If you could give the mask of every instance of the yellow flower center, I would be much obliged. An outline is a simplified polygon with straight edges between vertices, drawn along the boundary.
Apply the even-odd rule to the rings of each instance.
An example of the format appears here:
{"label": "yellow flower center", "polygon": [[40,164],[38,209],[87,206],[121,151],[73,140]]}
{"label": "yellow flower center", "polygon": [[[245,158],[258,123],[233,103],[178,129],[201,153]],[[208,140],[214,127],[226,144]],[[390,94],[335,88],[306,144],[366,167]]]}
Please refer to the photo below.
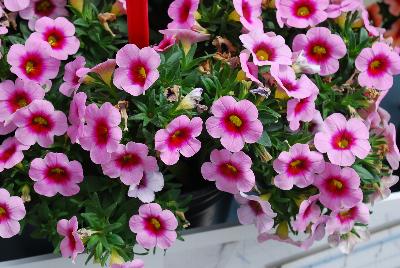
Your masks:
{"label": "yellow flower center", "polygon": [[313,53],[320,56],[323,55],[327,54],[327,52],[326,48],[318,45],[317,45],[313,47]]}
{"label": "yellow flower center", "polygon": [[348,148],[349,144],[349,141],[347,139],[343,138],[339,140],[338,145],[339,147],[343,149]]}
{"label": "yellow flower center", "polygon": [[122,162],[127,162],[131,161],[133,157],[132,156],[131,154],[126,154],[128,155],[124,155],[122,160],[124,161]]}
{"label": "yellow flower center", "polygon": [[0,207],[0,217],[4,216],[6,214],[6,210],[2,207]]}
{"label": "yellow flower center", "polygon": [[342,219],[346,219],[351,217],[351,211],[349,210],[345,210],[347,211],[343,211],[339,213],[339,217]]}
{"label": "yellow flower center", "polygon": [[299,160],[294,160],[296,161],[292,161],[290,164],[291,167],[298,167],[302,165],[303,163],[303,161]]}
{"label": "yellow flower center", "polygon": [[40,116],[36,117],[33,120],[34,123],[38,125],[46,126],[48,125],[48,121],[44,118]]}
{"label": "yellow flower center", "polygon": [[270,57],[269,53],[265,50],[263,49],[259,49],[256,53],[257,59],[263,61],[268,61]]}
{"label": "yellow flower center", "polygon": [[161,224],[159,220],[155,218],[152,218],[150,221],[151,225],[157,230],[159,230],[161,228]]}
{"label": "yellow flower center", "polygon": [[303,7],[298,8],[297,13],[297,15],[301,17],[305,17],[309,15],[310,15],[310,9],[308,7],[304,6],[301,6]]}
{"label": "yellow flower center", "polygon": [[138,74],[144,79],[146,79],[147,75],[146,70],[144,67],[140,67],[139,69],[138,67]]}
{"label": "yellow flower center", "polygon": [[236,115],[233,115],[229,116],[229,121],[235,126],[239,128],[240,127],[243,125],[243,121],[237,116]]}
{"label": "yellow flower center", "polygon": [[28,61],[25,66],[25,69],[27,73],[28,74],[35,71],[35,63],[32,61]]}
{"label": "yellow flower center", "polygon": [[377,60],[375,60],[370,63],[370,68],[374,70],[380,68],[381,64],[382,65],[381,61]]}
{"label": "yellow flower center", "polygon": [[176,139],[182,136],[182,131],[178,130],[177,131],[176,130],[172,136],[172,139]]}
{"label": "yellow flower center", "polygon": [[51,173],[57,175],[62,175],[66,172],[61,168],[53,168],[52,170],[51,168]]}
{"label": "yellow flower center", "polygon": [[340,181],[336,179],[332,179],[330,182],[330,185],[334,188],[338,190],[341,190],[343,187],[343,183]]}
{"label": "yellow flower center", "polygon": [[21,108],[22,108],[28,105],[27,100],[25,98],[21,98],[17,100],[17,105]]}
{"label": "yellow flower center", "polygon": [[49,39],[47,40],[49,44],[53,47],[56,45],[57,45],[58,40],[57,39],[55,36],[51,35],[47,38]]}
{"label": "yellow flower center", "polygon": [[37,11],[41,12],[46,11],[52,7],[52,5],[48,0],[44,0],[42,1],[36,5],[36,7]]}
{"label": "yellow flower center", "polygon": [[225,164],[225,168],[230,171],[230,172],[235,174],[236,173],[238,172],[237,168],[230,164]]}

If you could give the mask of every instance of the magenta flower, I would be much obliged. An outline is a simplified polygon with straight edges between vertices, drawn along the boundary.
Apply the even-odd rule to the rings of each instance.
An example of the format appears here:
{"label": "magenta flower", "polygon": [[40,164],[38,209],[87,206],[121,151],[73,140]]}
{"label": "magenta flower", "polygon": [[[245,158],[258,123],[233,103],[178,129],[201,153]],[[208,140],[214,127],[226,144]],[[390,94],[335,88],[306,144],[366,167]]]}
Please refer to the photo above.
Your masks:
{"label": "magenta flower", "polygon": [[191,120],[185,115],[181,115],[170,122],[166,128],[158,131],[155,136],[155,149],[161,153],[160,156],[162,161],[167,165],[173,165],[177,163],[181,154],[185,157],[191,157],[199,151],[201,147],[200,141],[196,138],[201,134],[203,121],[198,117],[192,118]]}
{"label": "magenta flower", "polygon": [[59,17],[54,20],[48,17],[43,17],[38,19],[35,25],[35,32],[29,37],[37,40],[41,40],[45,42],[49,43],[52,49],[51,56],[59,60],[65,60],[69,57],[67,56],[76,54],[80,46],[80,40],[74,36],[75,32],[75,26],[67,19],[63,17]]}
{"label": "magenta flower", "polygon": [[315,64],[320,65],[321,69],[319,73],[320,75],[324,76],[333,74],[337,72],[339,68],[339,59],[343,58],[346,54],[347,50],[345,43],[339,35],[333,34],[331,32],[328,28],[322,27],[317,27],[309,29],[306,34],[300,34],[295,37],[293,41],[293,51],[296,52],[304,51],[304,54],[308,61]]}
{"label": "magenta flower", "polygon": [[289,97],[293,97],[299,99],[303,99],[311,96],[312,95],[316,95],[320,92],[318,88],[306,75],[302,75],[297,81],[295,71],[291,67],[283,65],[272,65],[270,71],[271,74],[276,81],[279,87],[284,90]]}
{"label": "magenta flower", "polygon": [[17,111],[14,115],[13,122],[18,128],[15,133],[15,137],[23,144],[28,145],[33,145],[37,142],[41,146],[47,148],[53,144],[54,140],[54,136],[62,136],[67,130],[67,119],[64,113],[60,111],[55,111],[53,105],[49,102],[45,100],[35,100],[26,107]]}
{"label": "magenta flower", "polygon": [[237,211],[238,218],[240,223],[244,225],[254,224],[257,228],[259,234],[267,232],[273,228],[274,222],[273,218],[277,216],[273,211],[269,202],[261,200],[260,197],[248,195],[242,193],[234,196],[236,200],[240,205]]}
{"label": "magenta flower", "polygon": [[0,135],[6,135],[11,133],[18,127],[12,122],[10,122],[6,124],[5,122],[0,122]]}
{"label": "magenta flower", "polygon": [[66,155],[61,153],[48,153],[44,159],[37,158],[32,161],[29,171],[30,178],[35,181],[34,189],[37,193],[48,197],[52,197],[59,193],[64,196],[72,196],[77,194],[80,190],[78,183],[83,182],[83,170],[81,164],[77,161],[69,161]]}
{"label": "magenta flower", "polygon": [[0,83],[0,121],[8,121],[12,120],[12,115],[18,110],[25,107],[35,100],[40,100],[44,98],[45,93],[41,86],[34,82],[29,80],[23,80],[17,77],[15,83],[9,80]]}
{"label": "magenta flower", "polygon": [[373,44],[372,48],[367,48],[363,49],[356,59],[355,63],[357,68],[361,72],[358,78],[359,84],[364,87],[375,88],[379,90],[389,90],[393,85],[393,76],[399,74],[400,74],[400,56],[390,48],[387,44],[380,42]]}
{"label": "magenta flower", "polygon": [[4,5],[9,11],[16,12],[20,11],[28,7],[30,3],[31,0],[4,0]]}
{"label": "magenta flower", "polygon": [[34,30],[36,21],[42,17],[49,17],[54,19],[58,17],[64,17],[68,16],[68,12],[66,8],[67,0],[30,0],[29,6],[19,12],[20,16],[24,19],[29,20],[28,25],[30,30]]}
{"label": "magenta flower", "polygon": [[329,0],[280,0],[276,1],[277,13],[277,18],[279,23],[280,21],[280,26],[283,27],[283,22],[289,26],[297,28],[302,28],[313,27],[326,20],[328,17],[326,10],[329,5]]}
{"label": "magenta flower", "polygon": [[166,249],[172,246],[177,237],[176,229],[178,225],[177,219],[171,211],[167,210],[162,210],[161,206],[155,203],[143,204],[139,209],[139,214],[131,217],[129,223],[130,228],[132,232],[136,233],[136,240],[141,247],[148,249],[156,247],[156,246],[162,249]]}
{"label": "magenta flower", "polygon": [[400,156],[400,152],[398,147],[396,143],[396,128],[394,124],[390,122],[390,124],[384,127],[381,132],[381,135],[383,135],[386,141],[385,152],[386,159],[393,170],[397,170],[399,167]]}
{"label": "magenta flower", "polygon": [[351,166],[355,161],[356,156],[361,159],[364,159],[369,153],[371,149],[369,141],[369,131],[363,121],[357,118],[353,118],[347,121],[343,114],[335,113],[326,118],[321,131],[316,134],[314,140],[315,147],[322,153],[327,153],[331,163],[342,166]]}
{"label": "magenta flower", "polygon": [[12,45],[7,56],[7,61],[12,66],[10,70],[20,78],[34,81],[42,85],[48,83],[48,80],[53,79],[57,76],[59,69],[60,61],[55,59],[50,56],[52,52],[50,45],[46,42],[35,40],[30,38],[26,41],[25,45],[17,44]]}
{"label": "magenta flower", "polygon": [[295,185],[301,188],[305,188],[313,183],[315,179],[315,173],[323,172],[325,164],[323,157],[320,153],[310,151],[308,144],[295,144],[290,148],[289,152],[281,152],[278,158],[273,163],[274,170],[279,174],[274,179],[274,184],[279,188],[283,190],[290,190]]}
{"label": "magenta flower", "polygon": [[57,222],[57,231],[59,235],[64,236],[64,238],[61,242],[60,247],[61,253],[64,258],[68,258],[71,257],[74,262],[78,254],[83,253],[85,249],[84,245],[79,236],[78,231],[78,221],[76,215],[69,220],[63,219]]}
{"label": "magenta flower", "polygon": [[310,224],[311,223],[316,223],[319,219],[321,215],[321,209],[317,203],[319,196],[320,195],[313,195],[315,196],[311,196],[308,200],[304,200],[300,205],[299,212],[296,216],[296,220],[293,223],[293,229],[299,232],[304,232]]}
{"label": "magenta flower", "polygon": [[239,14],[242,25],[249,31],[260,29],[263,29],[263,23],[261,19],[260,19],[262,12],[261,3],[262,5],[262,0],[233,0],[234,7],[237,13]]}
{"label": "magenta flower", "polygon": [[206,127],[209,134],[214,138],[221,138],[221,143],[224,147],[232,152],[238,152],[243,149],[245,143],[256,143],[260,138],[263,131],[263,126],[261,122],[258,118],[258,111],[255,105],[251,102],[247,100],[242,100],[238,102],[231,96],[224,96],[214,102],[211,108],[211,113],[214,115],[206,121]]}
{"label": "magenta flower", "polygon": [[351,168],[346,167],[342,169],[341,167],[326,162],[324,172],[316,177],[314,184],[320,191],[319,201],[326,207],[334,211],[346,208],[351,208],[363,200],[363,194],[360,188],[360,176]]}
{"label": "magenta flower", "polygon": [[78,142],[80,138],[84,135],[84,129],[86,109],[86,103],[87,97],[85,93],[81,92],[80,92],[76,94],[75,94],[72,101],[70,105],[68,119],[71,125],[68,128],[67,133],[70,139],[72,144],[74,144]]}
{"label": "magenta flower", "polygon": [[160,52],[164,52],[166,51],[176,44],[176,39],[174,36],[170,36],[164,35],[164,37],[160,42],[159,44],[153,47],[155,51]]}
{"label": "magenta flower", "polygon": [[163,176],[161,172],[156,171],[148,172],[147,170],[143,172],[143,177],[137,185],[134,184],[130,186],[128,193],[128,197],[138,198],[144,203],[150,203],[154,201],[155,197],[155,192],[158,192],[162,190],[164,186],[164,180]]}
{"label": "magenta flower", "polygon": [[171,4],[168,10],[168,15],[173,21],[167,25],[169,29],[190,29],[194,26],[195,22],[195,17],[194,15],[198,8],[200,0],[174,0]]}
{"label": "magenta flower", "polygon": [[351,231],[356,223],[368,224],[369,220],[370,213],[369,212],[369,208],[363,203],[361,202],[349,209],[344,209],[332,212],[326,224],[326,233],[329,235],[336,233],[345,234]]}
{"label": "magenta flower", "polygon": [[184,50],[186,53],[189,51],[192,44],[205,41],[210,39],[210,35],[208,34],[202,33],[189,29],[166,29],[164,30],[160,30],[159,32],[164,35],[173,37],[174,38],[182,43]]}
{"label": "magenta flower", "polygon": [[86,62],[84,57],[80,56],[78,56],[74,61],[70,62],[65,65],[65,70],[63,79],[64,83],[60,85],[59,91],[64,95],[68,97],[69,97],[78,90],[84,79],[84,77],[89,71],[89,69],[85,67]]}
{"label": "magenta flower", "polygon": [[304,99],[292,99],[288,101],[287,106],[287,119],[290,123],[289,126],[292,131],[298,130],[300,126],[300,122],[311,122],[314,118],[316,111],[315,105],[315,101],[317,98],[317,94],[308,97]]}
{"label": "magenta flower", "polygon": [[9,169],[13,167],[22,161],[24,157],[24,155],[22,151],[30,149],[29,148],[29,146],[24,145],[19,142],[18,140],[13,137],[12,137],[5,139],[1,145],[0,146],[0,172],[4,171],[5,169]]}
{"label": "magenta flower", "polygon": [[110,161],[102,164],[102,169],[104,174],[112,178],[116,178],[120,177],[121,181],[126,185],[137,185],[144,176],[144,172],[153,172],[158,170],[157,160],[153,157],[148,155],[148,148],[145,144],[130,142],[126,145],[117,145],[116,151],[112,153]]}
{"label": "magenta flower", "polygon": [[245,73],[247,78],[260,85],[262,85],[262,83],[258,78],[258,74],[259,70],[258,66],[253,63],[249,61],[251,55],[250,51],[246,50],[245,50],[241,52],[239,57],[240,59],[241,67],[244,72]]}
{"label": "magenta flower", "polygon": [[399,182],[399,176],[394,175],[391,175],[383,177],[380,180],[380,184],[379,188],[375,190],[376,191],[369,196],[369,201],[370,201],[372,205],[376,202],[383,200],[387,198],[391,195],[391,190],[390,188],[395,185]]}
{"label": "magenta flower", "polygon": [[364,4],[362,0],[330,0],[330,4],[326,11],[327,11],[329,19],[330,18],[336,18],[340,16],[343,13],[351,12],[356,11],[362,8],[364,8]]}
{"label": "magenta flower", "polygon": [[20,230],[20,226],[19,221],[25,217],[26,213],[25,207],[21,198],[16,196],[10,196],[10,193],[6,189],[0,188],[0,238],[10,238],[18,234]]}
{"label": "magenta flower", "polygon": [[209,181],[216,181],[216,186],[219,190],[235,194],[241,192],[250,192],[255,185],[255,176],[252,170],[251,171],[252,162],[251,158],[242,151],[234,153],[232,153],[225,149],[219,150],[214,149],[211,153],[210,158],[211,162],[206,162],[201,166],[201,171],[203,178]]}
{"label": "magenta flower", "polygon": [[114,264],[110,267],[113,268],[144,268],[144,262],[142,260],[138,259],[129,262],[121,264]]}
{"label": "magenta flower", "polygon": [[249,33],[240,35],[240,39],[246,49],[247,48],[252,53],[254,62],[257,66],[271,65],[275,63],[283,65],[288,65],[292,64],[292,53],[289,47],[285,43],[285,39],[281,36],[276,36],[273,32],[268,33],[264,33],[257,31],[253,31]]}
{"label": "magenta flower", "polygon": [[140,49],[135,45],[131,44],[126,45],[117,52],[116,61],[119,68],[115,70],[114,81],[115,86],[126,91],[133,96],[137,96],[145,93],[146,90],[150,88],[159,77],[159,73],[157,69],[160,64],[160,57],[156,51],[152,48],[148,47]]}

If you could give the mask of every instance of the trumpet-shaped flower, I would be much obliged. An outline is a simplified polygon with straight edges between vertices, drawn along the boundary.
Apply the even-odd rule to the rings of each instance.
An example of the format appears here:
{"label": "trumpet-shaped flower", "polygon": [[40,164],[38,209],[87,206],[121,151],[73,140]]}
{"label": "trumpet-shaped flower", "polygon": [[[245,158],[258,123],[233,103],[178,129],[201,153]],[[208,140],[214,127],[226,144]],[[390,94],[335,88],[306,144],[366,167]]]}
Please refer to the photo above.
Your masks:
{"label": "trumpet-shaped flower", "polygon": [[10,11],[15,12],[20,11],[28,7],[30,3],[31,0],[4,0],[4,6]]}
{"label": "trumpet-shaped flower", "polygon": [[258,66],[251,62],[249,62],[249,61],[251,54],[248,50],[244,50],[240,55],[239,57],[240,59],[241,67],[247,78],[248,78],[252,81],[260,85],[262,85],[262,83],[258,78],[258,74],[259,70]]}
{"label": "trumpet-shaped flower", "polygon": [[0,188],[0,238],[10,238],[18,234],[20,230],[20,226],[19,221],[25,217],[26,213],[25,207],[21,198],[16,196],[10,196],[10,193],[6,189]]}
{"label": "trumpet-shaped flower", "polygon": [[317,100],[317,95],[315,94],[303,99],[292,99],[288,101],[287,106],[287,119],[290,123],[289,124],[291,130],[294,131],[298,130],[300,126],[300,122],[311,122],[314,118],[316,112],[315,103],[316,98]]}
{"label": "trumpet-shaped flower", "polygon": [[71,124],[68,128],[67,133],[70,139],[73,144],[77,143],[79,140],[84,134],[84,129],[86,109],[86,103],[87,97],[85,93],[84,92],[80,92],[76,94],[75,94],[71,103],[69,111],[68,120]]}
{"label": "trumpet-shaped flower", "polygon": [[199,4],[200,0],[174,0],[171,4],[168,10],[168,15],[173,21],[167,25],[169,29],[190,29],[194,26],[195,22],[195,12],[197,11]]}
{"label": "trumpet-shaped flower", "polygon": [[162,173],[158,171],[152,171],[148,172],[148,170],[144,171],[143,176],[140,181],[137,185],[131,185],[128,192],[128,196],[131,197],[137,198],[144,203],[149,203],[154,201],[155,197],[155,192],[158,192],[162,190],[164,186],[164,179]]}
{"label": "trumpet-shaped flower", "polygon": [[65,70],[63,80],[64,81],[61,85],[59,89],[60,93],[61,93],[66,96],[69,97],[78,90],[83,81],[85,76],[88,71],[89,73],[89,69],[85,67],[86,62],[84,57],[80,56],[78,56],[74,61],[70,62],[65,65]]}
{"label": "trumpet-shaped flower", "polygon": [[315,195],[313,196],[312,196],[308,199],[303,201],[300,205],[299,212],[296,216],[296,220],[293,223],[293,227],[296,231],[303,232],[305,231],[310,224],[311,223],[316,223],[319,219],[321,215],[321,209],[318,205],[317,203],[319,196],[320,195]]}
{"label": "trumpet-shaped flower", "polygon": [[12,137],[5,139],[1,145],[0,146],[0,172],[1,172],[5,169],[9,169],[13,167],[22,161],[24,157],[23,151],[29,149],[29,146],[24,145],[19,142],[16,138]]}
{"label": "trumpet-shaped flower", "polygon": [[71,257],[74,262],[78,254],[83,253],[85,249],[84,245],[79,236],[78,231],[78,224],[77,217],[75,216],[69,220],[63,219],[57,222],[57,231],[59,235],[64,236],[64,238],[61,242],[60,247],[61,253],[64,258],[67,258]]}
{"label": "trumpet-shaped flower", "polygon": [[369,211],[368,206],[361,202],[351,208],[347,209],[343,209],[336,211],[332,212],[326,224],[326,231],[328,235],[335,233],[345,234],[351,231],[354,227],[355,223],[368,224],[369,220]]}
{"label": "trumpet-shaped flower", "polygon": [[28,6],[24,9],[19,12],[20,16],[24,19],[29,20],[28,25],[31,30],[34,30],[36,21],[42,17],[49,17],[54,19],[58,17],[63,17],[68,16],[68,12],[66,8],[67,0],[31,0]]}
{"label": "trumpet-shaped flower", "polygon": [[260,18],[261,14],[262,14],[262,10],[261,6],[262,2],[261,0],[233,0],[234,7],[237,13],[239,14],[242,25],[249,31],[257,29],[261,29],[263,28],[263,24]]}
{"label": "trumpet-shaped flower", "polygon": [[362,0],[330,0],[330,4],[328,8],[327,9],[328,17],[331,18],[336,18],[340,16],[343,13],[351,12],[356,11],[364,7],[364,4]]}
{"label": "trumpet-shaped flower", "polygon": [[37,158],[32,161],[29,171],[30,178],[35,181],[34,189],[37,193],[48,197],[52,197],[59,193],[64,196],[72,196],[77,194],[80,190],[78,183],[83,182],[83,170],[81,164],[77,161],[69,161],[66,155],[61,153],[48,153],[44,159]]}

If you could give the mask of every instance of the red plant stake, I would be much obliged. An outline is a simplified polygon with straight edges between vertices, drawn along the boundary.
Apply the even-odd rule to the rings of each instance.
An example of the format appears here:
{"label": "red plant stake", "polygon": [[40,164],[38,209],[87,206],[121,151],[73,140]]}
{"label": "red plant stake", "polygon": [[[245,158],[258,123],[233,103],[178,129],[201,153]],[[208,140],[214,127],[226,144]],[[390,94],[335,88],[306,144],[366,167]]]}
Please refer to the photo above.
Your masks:
{"label": "red plant stake", "polygon": [[148,0],[126,0],[127,8],[127,12],[128,32],[129,42],[136,45],[140,48],[149,46],[149,31],[148,8]]}

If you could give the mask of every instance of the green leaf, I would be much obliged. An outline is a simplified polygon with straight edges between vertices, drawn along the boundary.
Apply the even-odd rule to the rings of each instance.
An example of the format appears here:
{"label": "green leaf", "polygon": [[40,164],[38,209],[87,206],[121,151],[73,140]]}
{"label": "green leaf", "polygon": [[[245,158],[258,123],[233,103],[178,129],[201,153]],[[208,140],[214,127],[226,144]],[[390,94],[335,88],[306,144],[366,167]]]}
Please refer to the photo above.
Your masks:
{"label": "green leaf", "polygon": [[271,139],[270,138],[267,132],[265,131],[264,131],[260,139],[257,143],[267,147],[271,147],[272,145]]}

